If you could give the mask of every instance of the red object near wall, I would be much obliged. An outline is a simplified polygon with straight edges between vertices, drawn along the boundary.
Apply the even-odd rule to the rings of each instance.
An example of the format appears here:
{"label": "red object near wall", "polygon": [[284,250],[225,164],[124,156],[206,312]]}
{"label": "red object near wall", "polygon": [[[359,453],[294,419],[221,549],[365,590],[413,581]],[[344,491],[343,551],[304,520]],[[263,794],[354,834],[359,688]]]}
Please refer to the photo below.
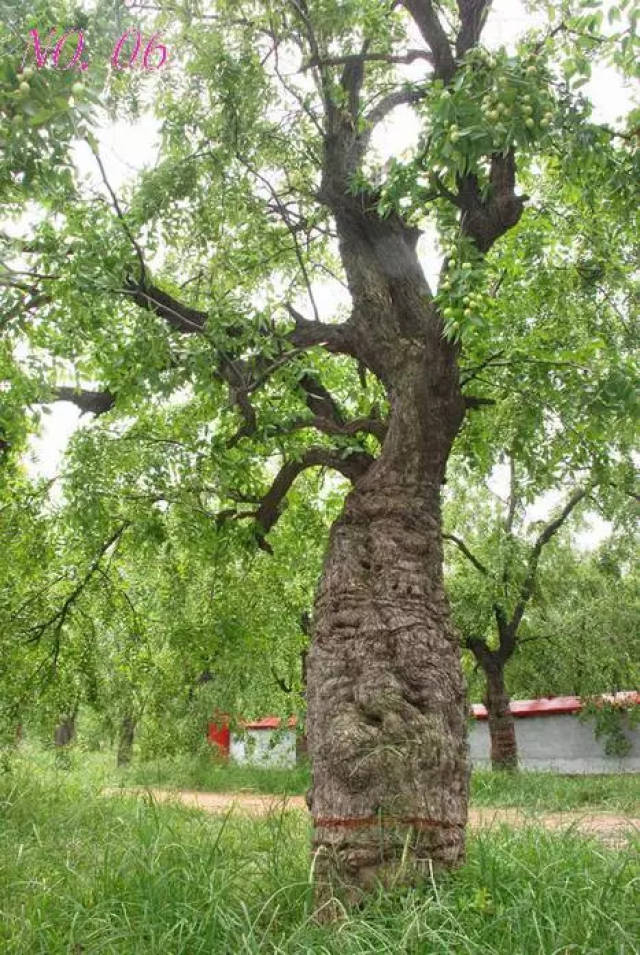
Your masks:
{"label": "red object near wall", "polygon": [[216,746],[221,756],[222,755],[228,758],[230,750],[230,729],[228,724],[220,724],[212,722],[208,724],[208,733],[207,735],[209,743]]}

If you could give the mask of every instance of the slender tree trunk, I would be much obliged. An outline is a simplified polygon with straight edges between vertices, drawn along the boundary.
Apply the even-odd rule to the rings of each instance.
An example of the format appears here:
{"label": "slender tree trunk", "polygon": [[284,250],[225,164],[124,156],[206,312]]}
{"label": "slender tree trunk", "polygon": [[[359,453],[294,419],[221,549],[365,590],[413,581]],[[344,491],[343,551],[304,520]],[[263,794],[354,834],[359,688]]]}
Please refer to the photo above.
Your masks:
{"label": "slender tree trunk", "polygon": [[308,659],[308,738],[314,779],[309,799],[314,822],[314,863],[318,903],[324,903],[336,893],[351,904],[379,880],[384,884],[412,883],[429,874],[431,865],[453,867],[463,862],[468,783],[465,696],[457,641],[443,588],[440,489],[450,443],[462,415],[424,423],[423,414],[446,415],[433,392],[425,399],[428,371],[407,361],[405,388],[394,390],[389,431],[381,455],[347,497],[342,514],[333,527],[315,605],[313,641]]}
{"label": "slender tree trunk", "polygon": [[505,687],[504,672],[504,665],[499,661],[495,661],[493,666],[486,672],[486,684],[485,703],[488,713],[488,718],[491,749],[491,761],[493,770],[504,770],[515,771],[518,767],[518,758],[517,743],[514,718],[510,710],[510,698]]}
{"label": "slender tree trunk", "polygon": [[[308,758],[308,743],[306,725],[298,733],[296,739],[296,761],[299,763],[306,762]],[[306,701],[307,691],[307,663],[308,651],[306,648],[301,651],[301,676],[302,690],[301,695]],[[310,622],[307,614],[302,614],[303,625],[303,629],[306,635],[309,635],[310,629]]]}
{"label": "slender tree trunk", "polygon": [[117,767],[127,766],[131,762],[136,726],[136,720],[130,715],[125,715],[121,723],[117,755]]}
{"label": "slender tree trunk", "polygon": [[76,733],[76,728],[75,724],[76,716],[75,710],[72,714],[63,716],[54,731],[54,743],[57,748],[62,748],[68,745],[74,740]]}

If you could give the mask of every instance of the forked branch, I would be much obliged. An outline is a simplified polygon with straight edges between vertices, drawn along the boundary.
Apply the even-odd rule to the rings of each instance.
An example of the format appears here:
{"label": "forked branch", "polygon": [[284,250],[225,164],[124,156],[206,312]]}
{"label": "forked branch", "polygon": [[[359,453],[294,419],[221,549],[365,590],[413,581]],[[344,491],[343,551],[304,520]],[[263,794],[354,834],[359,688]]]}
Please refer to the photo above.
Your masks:
{"label": "forked branch", "polygon": [[240,519],[247,517],[255,518],[257,526],[257,540],[260,547],[271,554],[272,550],[266,539],[267,534],[278,520],[282,512],[282,503],[297,477],[307,469],[320,466],[336,470],[353,482],[364,475],[374,460],[370,455],[363,451],[356,451],[345,456],[343,451],[319,446],[307,449],[298,460],[286,462],[281,468],[268,491],[261,501],[257,511],[245,512],[232,511],[224,512],[220,516],[225,518]]}

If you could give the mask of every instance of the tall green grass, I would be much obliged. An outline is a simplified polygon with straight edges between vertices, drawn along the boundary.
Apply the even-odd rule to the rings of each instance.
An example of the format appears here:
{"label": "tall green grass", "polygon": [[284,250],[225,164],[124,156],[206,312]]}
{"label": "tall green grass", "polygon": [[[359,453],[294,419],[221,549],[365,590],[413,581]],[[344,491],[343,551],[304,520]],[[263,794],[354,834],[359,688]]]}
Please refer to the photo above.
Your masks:
{"label": "tall green grass", "polygon": [[309,835],[304,814],[284,813],[262,819],[211,816],[173,805],[157,806],[146,797],[100,797],[74,773],[63,776],[44,770],[35,777],[17,769],[0,780],[0,950],[11,955],[90,955],[115,952],[130,955],[237,955],[253,953],[339,955],[457,955],[462,952],[477,955],[631,955],[640,951],[640,843],[618,852],[571,834],[556,835],[533,828],[519,832],[501,828],[471,837],[468,864],[455,875],[439,876],[418,891],[374,896],[366,906],[333,927],[315,925],[309,885]]}

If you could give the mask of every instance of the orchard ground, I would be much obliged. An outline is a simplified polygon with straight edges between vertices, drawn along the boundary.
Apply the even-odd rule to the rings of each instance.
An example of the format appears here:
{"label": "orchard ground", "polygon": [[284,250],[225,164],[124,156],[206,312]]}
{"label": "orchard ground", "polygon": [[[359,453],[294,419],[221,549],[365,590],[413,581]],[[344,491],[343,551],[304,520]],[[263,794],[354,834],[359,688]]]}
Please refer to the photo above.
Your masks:
{"label": "orchard ground", "polygon": [[[72,779],[97,791],[107,788],[145,788],[171,790],[191,790],[212,793],[264,794],[282,796],[303,796],[310,785],[310,768],[303,763],[293,768],[261,768],[215,759],[209,749],[200,755],[179,755],[142,761],[135,758],[127,768],[117,768],[114,754],[111,750],[89,751],[82,746],[71,745],[58,755],[51,749],[24,743],[15,753],[10,765],[40,777],[57,781]],[[516,808],[534,811],[561,812],[582,810],[609,812],[635,817],[640,816],[640,774],[576,775],[561,775],[549,772],[494,773],[488,770],[474,770],[471,777],[471,805],[478,807]]]}
{"label": "orchard ground", "polygon": [[[561,812],[585,808],[640,816],[640,775],[632,774],[586,776],[573,776],[539,772],[495,773],[488,770],[475,770],[471,777],[471,803],[479,807],[499,807]],[[126,771],[114,772],[111,768],[112,758],[106,768],[105,778],[108,784],[126,787],[145,787],[167,789],[190,789],[203,792],[240,793],[244,792],[283,795],[304,795],[310,784],[309,767],[301,766],[291,769],[262,769],[219,762],[205,756],[157,760],[134,764]],[[102,764],[96,759],[96,769]]]}
{"label": "orchard ground", "polygon": [[572,778],[523,773],[512,777],[477,772],[472,779],[472,808],[475,813],[501,807],[518,807],[517,826],[500,824],[470,831],[468,861],[458,873],[434,876],[422,889],[376,896],[333,927],[320,927],[313,917],[309,864],[309,825],[306,815],[276,799],[276,809],[260,817],[237,811],[212,814],[171,801],[165,804],[147,796],[106,798],[104,787],[163,786],[233,792],[255,800],[262,794],[299,796],[307,784],[307,770],[269,771],[221,765],[195,758],[133,765],[125,772],[114,772],[112,753],[67,752],[64,765],[50,753],[26,747],[8,763],[0,782],[2,856],[0,862],[0,948],[11,953],[138,953],[235,955],[239,953],[447,953],[511,953],[521,955],[578,952],[587,955],[629,955],[640,952],[640,833],[631,828],[614,847],[573,827],[550,832],[542,826],[543,813],[575,810],[640,816],[640,777]]}

